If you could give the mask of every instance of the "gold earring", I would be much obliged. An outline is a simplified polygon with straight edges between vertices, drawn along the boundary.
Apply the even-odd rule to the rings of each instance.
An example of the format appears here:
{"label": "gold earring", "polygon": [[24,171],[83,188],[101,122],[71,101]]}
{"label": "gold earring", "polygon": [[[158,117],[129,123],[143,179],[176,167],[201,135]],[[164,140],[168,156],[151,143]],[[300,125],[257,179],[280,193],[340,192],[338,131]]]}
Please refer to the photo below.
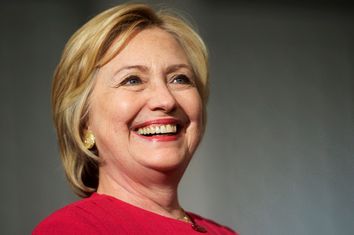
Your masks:
{"label": "gold earring", "polygon": [[92,131],[88,130],[84,132],[84,138],[83,143],[86,149],[90,150],[95,144],[95,137]]}

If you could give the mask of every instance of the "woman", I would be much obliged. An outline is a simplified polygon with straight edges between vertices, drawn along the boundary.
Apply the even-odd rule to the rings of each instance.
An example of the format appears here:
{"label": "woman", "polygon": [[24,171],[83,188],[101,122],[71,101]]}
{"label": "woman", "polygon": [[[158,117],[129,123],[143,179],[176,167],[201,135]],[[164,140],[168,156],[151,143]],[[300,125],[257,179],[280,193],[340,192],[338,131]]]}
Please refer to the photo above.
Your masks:
{"label": "woman", "polygon": [[205,115],[208,89],[207,51],[201,38],[181,19],[166,12],[156,12],[145,4],[127,4],[112,8],[96,16],[75,33],[66,45],[63,55],[54,77],[52,95],[54,121],[60,146],[62,159],[68,180],[77,194],[85,198],[52,214],[36,227],[32,234],[196,234],[200,233],[217,234],[236,234],[232,230],[192,213],[185,212],[178,202],[177,193],[178,184],[202,137],[205,126]]}

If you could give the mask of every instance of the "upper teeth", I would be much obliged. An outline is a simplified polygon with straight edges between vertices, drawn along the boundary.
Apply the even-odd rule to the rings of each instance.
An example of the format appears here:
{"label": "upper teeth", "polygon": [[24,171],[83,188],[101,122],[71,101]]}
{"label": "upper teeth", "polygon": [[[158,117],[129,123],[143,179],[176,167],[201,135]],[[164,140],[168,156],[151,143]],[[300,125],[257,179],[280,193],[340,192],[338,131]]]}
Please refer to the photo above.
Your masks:
{"label": "upper teeth", "polygon": [[177,126],[173,124],[168,124],[166,125],[152,126],[141,128],[138,129],[137,133],[143,135],[150,134],[159,134],[176,133],[177,131]]}

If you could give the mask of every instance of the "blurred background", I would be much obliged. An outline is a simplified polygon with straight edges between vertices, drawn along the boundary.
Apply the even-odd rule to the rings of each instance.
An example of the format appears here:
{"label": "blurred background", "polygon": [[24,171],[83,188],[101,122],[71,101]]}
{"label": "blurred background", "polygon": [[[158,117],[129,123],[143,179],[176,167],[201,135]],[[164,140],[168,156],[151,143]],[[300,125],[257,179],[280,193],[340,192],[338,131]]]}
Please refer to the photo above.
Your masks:
{"label": "blurred background", "polygon": [[[204,139],[187,172],[181,183],[180,198],[185,208],[232,227],[243,235],[348,235],[354,232],[354,31],[354,9],[349,1],[322,0],[292,1],[255,1],[168,0],[162,1],[140,1],[176,9],[196,26],[210,49],[211,94],[208,110],[208,126]],[[51,77],[67,40],[82,24],[101,11],[122,2],[113,0],[69,1],[58,0],[36,1],[2,0],[0,4],[0,40],[1,162],[0,166],[1,194],[0,234],[29,234],[35,225],[53,211],[77,199],[71,191],[65,179],[59,158],[54,129],[51,121],[50,100]]]}

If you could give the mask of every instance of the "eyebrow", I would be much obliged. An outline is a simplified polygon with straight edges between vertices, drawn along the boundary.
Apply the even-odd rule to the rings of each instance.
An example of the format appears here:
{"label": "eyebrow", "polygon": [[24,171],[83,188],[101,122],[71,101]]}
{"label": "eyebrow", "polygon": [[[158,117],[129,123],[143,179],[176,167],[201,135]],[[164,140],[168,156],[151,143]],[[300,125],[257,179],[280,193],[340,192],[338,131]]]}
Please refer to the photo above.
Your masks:
{"label": "eyebrow", "polygon": [[115,75],[125,70],[137,69],[138,70],[142,71],[146,71],[149,69],[145,66],[141,65],[133,65],[129,66],[124,66],[116,71],[114,72],[114,76]]}
{"label": "eyebrow", "polygon": [[185,68],[192,71],[192,69],[190,65],[186,64],[175,64],[177,65],[172,65],[168,67],[167,66],[166,73],[168,74],[176,71],[182,68]]}
{"label": "eyebrow", "polygon": [[[114,76],[115,75],[125,70],[129,70],[136,69],[145,72],[149,70],[150,69],[146,66],[142,65],[133,65],[129,66],[124,66],[116,71],[114,72]],[[176,71],[182,68],[185,68],[191,71],[193,71],[190,65],[186,64],[175,64],[167,67],[166,72],[168,74]]]}

